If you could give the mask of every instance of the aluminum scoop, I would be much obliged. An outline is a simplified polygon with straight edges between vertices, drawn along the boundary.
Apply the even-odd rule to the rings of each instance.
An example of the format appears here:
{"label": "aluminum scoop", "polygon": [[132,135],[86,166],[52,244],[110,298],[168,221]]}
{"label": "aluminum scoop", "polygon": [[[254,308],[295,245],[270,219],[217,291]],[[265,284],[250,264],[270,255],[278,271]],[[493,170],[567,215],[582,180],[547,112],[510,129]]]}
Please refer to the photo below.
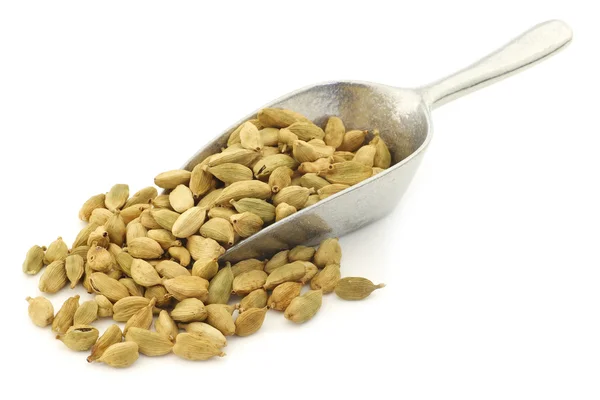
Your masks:
{"label": "aluminum scoop", "polygon": [[[572,30],[563,22],[554,20],[537,25],[500,49],[467,68],[434,83],[417,89],[404,89],[372,83],[348,81],[330,82],[307,87],[291,93],[264,106],[290,109],[301,113],[322,127],[329,116],[339,116],[350,129],[379,129],[392,154],[393,164],[390,168],[360,183],[321,201],[269,226],[227,250],[222,260],[233,262],[249,258],[268,257],[279,250],[301,244],[314,245],[327,237],[337,237],[353,231],[381,218],[392,211],[405,192],[421,161],[432,135],[431,110],[439,106],[524,69],[552,55],[566,46],[572,40]],[[197,153],[183,167],[190,170],[205,158],[225,147],[229,134],[242,122],[257,116],[253,113],[234,125]]]}

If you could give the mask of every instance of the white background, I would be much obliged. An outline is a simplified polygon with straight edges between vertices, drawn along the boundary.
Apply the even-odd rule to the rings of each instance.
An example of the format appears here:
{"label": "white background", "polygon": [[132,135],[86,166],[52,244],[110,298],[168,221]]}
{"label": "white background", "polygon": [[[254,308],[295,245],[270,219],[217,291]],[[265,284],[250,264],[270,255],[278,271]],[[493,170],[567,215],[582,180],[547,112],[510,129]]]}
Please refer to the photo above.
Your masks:
{"label": "white background", "polygon": [[[598,399],[600,395],[600,188],[600,130],[598,126],[598,46],[600,31],[587,1],[442,1],[370,2],[295,2],[7,1],[0,4],[0,85],[2,285],[1,368],[0,397],[55,398],[207,398],[562,399]],[[231,340],[225,358],[203,363],[185,362],[175,357],[143,358],[130,370],[115,370],[85,363],[86,354],[70,352],[47,330],[36,329],[28,320],[25,297],[38,295],[37,280],[20,273],[24,254],[32,244],[48,244],[60,234],[70,243],[81,227],[76,214],[83,200],[120,182],[129,183],[133,192],[151,183],[157,173],[180,166],[200,146],[235,121],[269,101],[299,87],[326,80],[355,79],[408,87],[421,85],[461,68],[537,23],[552,18],[562,18],[573,26],[575,41],[563,53],[513,78],[434,111],[436,133],[415,181],[396,211],[386,219],[342,239],[344,276],[362,275],[389,285],[364,302],[348,303],[327,295],[318,317],[303,326],[293,326],[279,314],[271,311],[262,330],[252,337]],[[66,290],[50,298],[57,308],[72,292]]]}

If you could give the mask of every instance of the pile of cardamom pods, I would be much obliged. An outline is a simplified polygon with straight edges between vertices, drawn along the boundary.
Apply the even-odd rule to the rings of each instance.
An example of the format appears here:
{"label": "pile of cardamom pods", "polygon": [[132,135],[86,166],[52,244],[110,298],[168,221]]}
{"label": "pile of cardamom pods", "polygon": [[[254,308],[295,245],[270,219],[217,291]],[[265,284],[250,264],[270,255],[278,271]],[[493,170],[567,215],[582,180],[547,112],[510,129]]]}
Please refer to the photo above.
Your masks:
{"label": "pile of cardamom pods", "polygon": [[[227,335],[249,336],[261,328],[268,309],[284,312],[284,317],[296,323],[309,321],[320,310],[323,294],[334,292],[344,300],[361,300],[385,285],[376,285],[367,279],[355,277],[340,278],[341,246],[336,238],[325,239],[317,248],[302,246],[282,250],[268,259],[247,259],[232,265],[218,260],[229,247],[269,225],[367,178],[391,165],[389,149],[375,130],[369,143],[365,144],[368,131],[346,130],[340,118],[330,117],[324,130],[303,116],[290,110],[268,108],[260,111],[255,119],[245,122],[231,133],[226,148],[202,161],[191,170],[175,170],[159,174],[153,182],[166,192],[160,195],[155,187],[144,188],[130,197],[128,184],[117,184],[107,193],[93,196],[84,203],[79,213],[80,219],[89,223],[78,234],[70,249],[61,237],[47,247],[33,246],[27,253],[22,269],[26,274],[36,275],[45,267],[39,281],[39,291],[52,294],[69,285],[71,290],[80,284],[96,298],[81,303],[79,294],[67,299],[55,315],[52,302],[43,297],[28,298],[30,319],[39,327],[51,326],[57,337],[71,350],[92,352],[86,360],[102,362],[113,367],[127,367],[136,361],[140,355],[157,356],[172,353],[189,360],[203,360],[222,355]],[[111,325],[102,335],[91,325],[98,318],[111,318],[125,326]],[[311,289],[302,294],[302,289],[307,283]]]}

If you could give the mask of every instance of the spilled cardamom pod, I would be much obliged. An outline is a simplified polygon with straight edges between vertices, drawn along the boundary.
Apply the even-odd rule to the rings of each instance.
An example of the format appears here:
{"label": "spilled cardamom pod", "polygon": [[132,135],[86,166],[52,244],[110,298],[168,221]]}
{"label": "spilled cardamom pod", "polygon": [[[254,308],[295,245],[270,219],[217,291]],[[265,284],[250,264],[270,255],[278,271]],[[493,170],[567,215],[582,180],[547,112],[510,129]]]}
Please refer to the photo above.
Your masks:
{"label": "spilled cardamom pod", "polygon": [[47,247],[42,247],[35,245],[28,251],[23,263],[22,268],[23,272],[30,275],[36,275],[43,268],[44,264],[44,253]]}
{"label": "spilled cardamom pod", "polygon": [[310,284],[311,289],[316,290],[321,290],[325,293],[329,293],[333,292],[337,284],[341,278],[340,266],[337,264],[328,264],[311,279]]}
{"label": "spilled cardamom pod", "polygon": [[60,340],[70,349],[76,351],[87,351],[96,343],[99,333],[97,329],[91,326],[83,325],[76,325],[69,328],[65,334],[57,335],[56,338]]}
{"label": "spilled cardamom pod", "polygon": [[139,358],[138,347],[137,343],[133,342],[124,342],[120,343],[116,343],[107,348],[97,361],[108,365],[115,368],[125,368],[130,366]]}
{"label": "spilled cardamom pod", "polygon": [[89,300],[82,303],[75,312],[73,321],[74,325],[89,325],[93,322],[97,320],[98,316],[98,305],[95,300]]}
{"label": "spilled cardamom pod", "polygon": [[238,316],[235,322],[235,334],[238,336],[248,336],[256,332],[260,329],[263,324],[268,308],[264,307],[265,308],[251,308],[247,310],[243,313]]}
{"label": "spilled cardamom pod", "polygon": [[112,323],[99,338],[96,343],[92,347],[90,356],[86,357],[88,362],[92,362],[98,360],[104,353],[108,348],[114,344],[122,342],[122,334],[121,330],[118,325]]}
{"label": "spilled cardamom pod", "polygon": [[161,356],[170,353],[173,347],[173,342],[167,337],[157,332],[150,331],[146,329],[135,327],[131,327],[125,335],[126,342],[135,342],[138,346],[139,352],[147,356]]}
{"label": "spilled cardamom pod", "polygon": [[322,290],[310,290],[304,294],[293,299],[290,304],[286,309],[284,313],[284,317],[289,320],[296,323],[303,323],[311,319],[317,313],[321,306],[322,302]]}
{"label": "spilled cardamom pod", "polygon": [[208,293],[207,304],[226,304],[229,300],[232,291],[234,278],[231,266],[229,265],[220,270],[212,279],[208,287]]}
{"label": "spilled cardamom pod", "polygon": [[171,317],[174,321],[183,322],[199,322],[204,321],[207,317],[207,312],[203,302],[195,298],[189,298],[183,300],[179,302],[171,312]]}
{"label": "spilled cardamom pod", "polygon": [[335,288],[335,292],[337,296],[345,300],[361,300],[369,296],[374,290],[382,288],[386,285],[384,284],[380,284],[376,285],[366,278],[358,277],[347,277],[339,280]]}
{"label": "spilled cardamom pod", "polygon": [[41,327],[45,327],[49,325],[53,322],[54,318],[54,309],[52,303],[44,297],[40,296],[34,298],[28,297],[25,299],[29,302],[28,309],[28,313],[31,320],[36,326]]}
{"label": "spilled cardamom pod", "polygon": [[175,345],[172,350],[174,354],[182,358],[193,361],[206,360],[215,356],[223,357],[225,355],[218,346],[211,341],[201,336],[191,333],[182,333],[177,336]]}

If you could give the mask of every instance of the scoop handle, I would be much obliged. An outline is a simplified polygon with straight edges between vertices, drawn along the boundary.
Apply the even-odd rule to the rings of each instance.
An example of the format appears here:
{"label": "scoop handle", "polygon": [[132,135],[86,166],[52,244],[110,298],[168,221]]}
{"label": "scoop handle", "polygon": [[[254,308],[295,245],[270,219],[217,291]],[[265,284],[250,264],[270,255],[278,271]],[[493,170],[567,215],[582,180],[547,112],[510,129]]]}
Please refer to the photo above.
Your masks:
{"label": "scoop handle", "polygon": [[459,72],[419,89],[425,101],[432,109],[478,89],[505,78],[537,63],[549,57],[568,45],[572,39],[572,31],[566,23],[558,20],[551,20],[535,26],[500,49]]}

